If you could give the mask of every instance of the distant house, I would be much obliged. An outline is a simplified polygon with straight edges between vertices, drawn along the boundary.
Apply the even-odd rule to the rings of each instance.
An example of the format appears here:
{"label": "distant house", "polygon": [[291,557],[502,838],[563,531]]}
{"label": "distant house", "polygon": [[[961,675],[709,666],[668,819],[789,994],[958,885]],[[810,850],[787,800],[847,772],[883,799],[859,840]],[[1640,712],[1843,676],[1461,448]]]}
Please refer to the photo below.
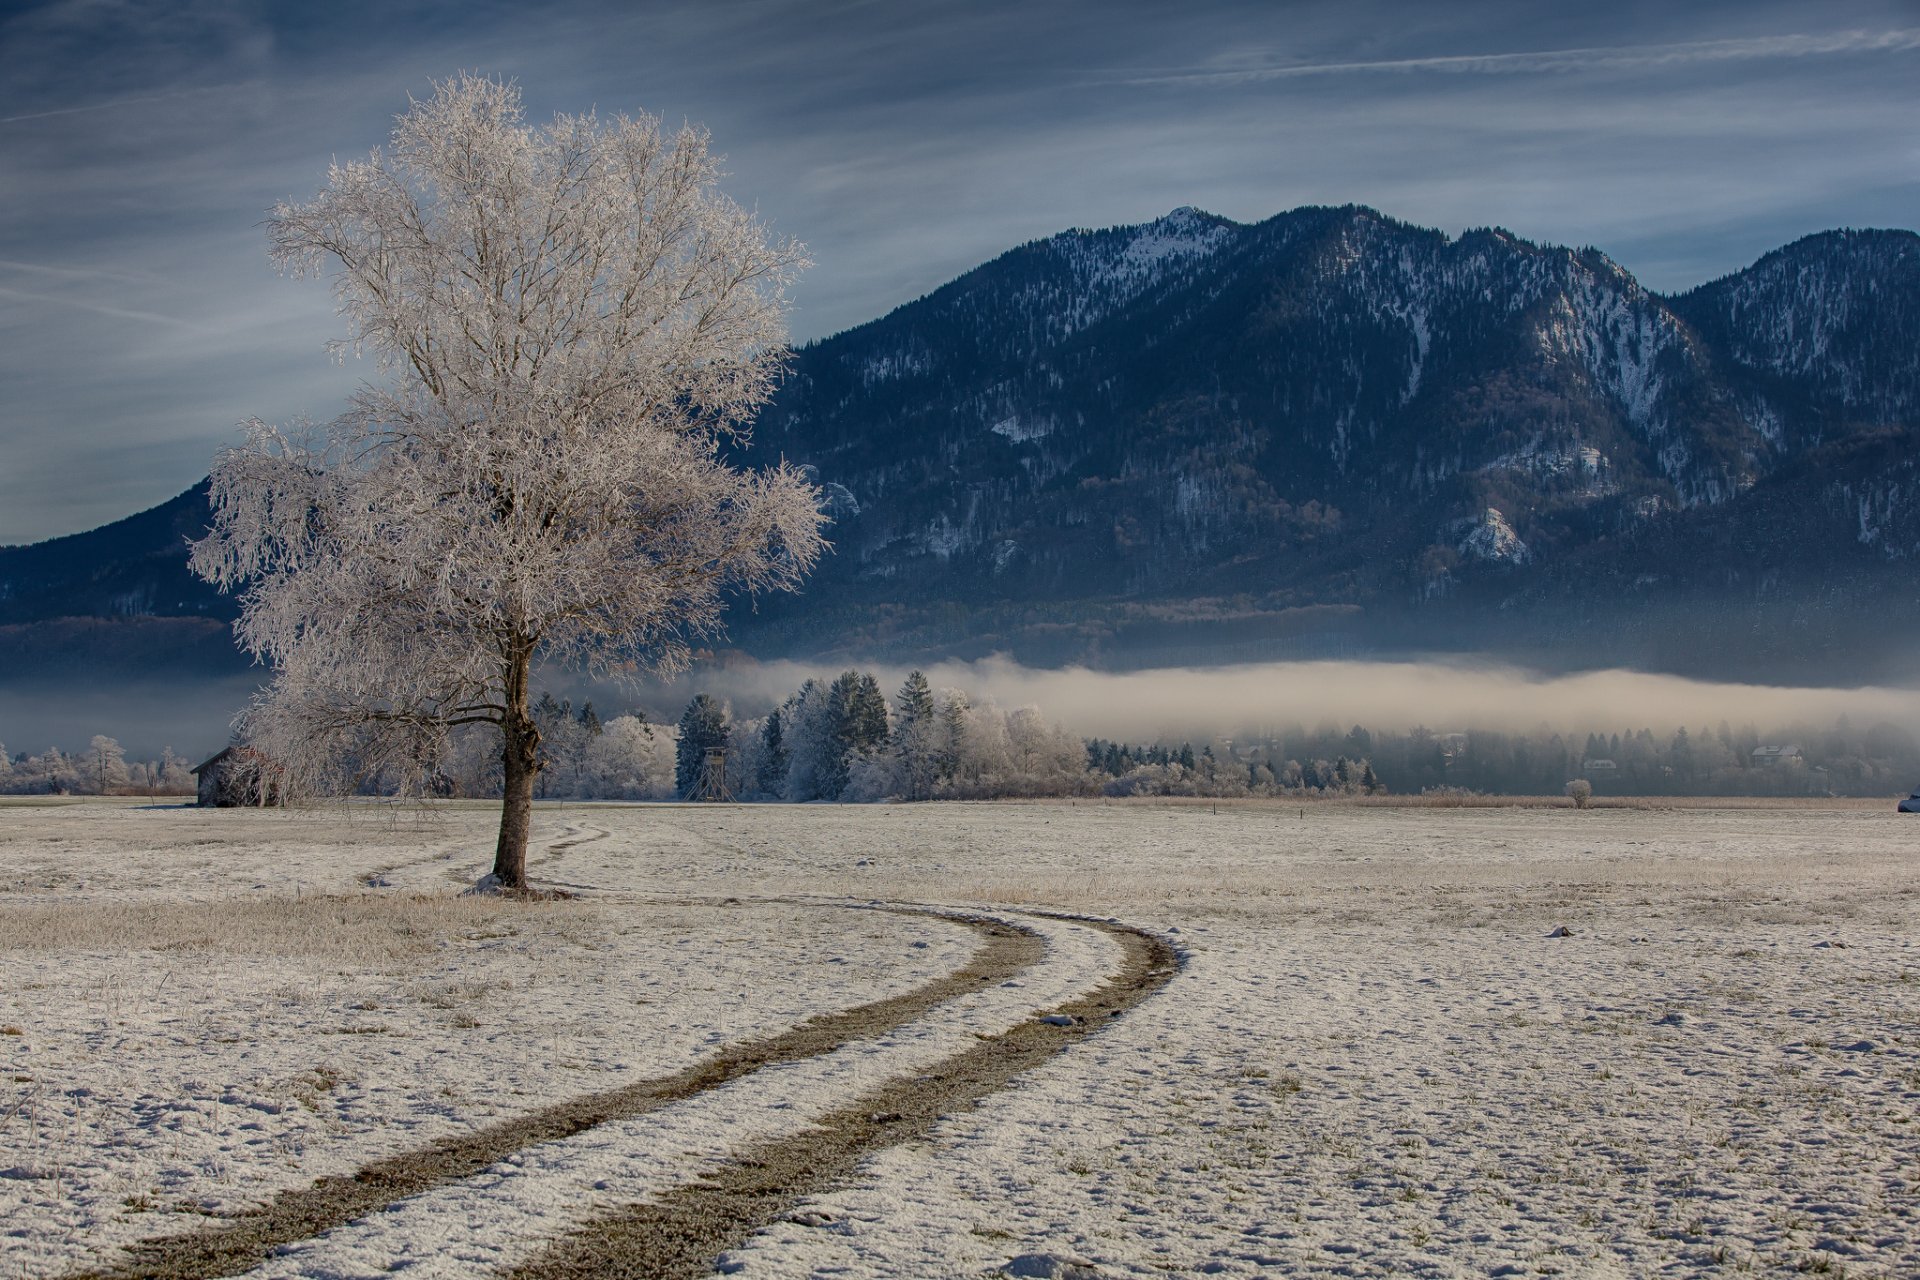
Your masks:
{"label": "distant house", "polygon": [[1588,758],[1583,761],[1582,766],[1583,772],[1590,774],[1606,774],[1616,772],[1618,767],[1614,760],[1607,758]]}
{"label": "distant house", "polygon": [[282,797],[275,768],[265,755],[250,746],[234,744],[190,770],[197,778],[197,804],[203,807],[256,807],[281,805]]}
{"label": "distant house", "polygon": [[1784,765],[1803,764],[1804,760],[1800,749],[1797,745],[1787,744],[1785,745],[1765,745],[1757,747],[1752,751],[1750,759],[1753,768],[1776,768]]}

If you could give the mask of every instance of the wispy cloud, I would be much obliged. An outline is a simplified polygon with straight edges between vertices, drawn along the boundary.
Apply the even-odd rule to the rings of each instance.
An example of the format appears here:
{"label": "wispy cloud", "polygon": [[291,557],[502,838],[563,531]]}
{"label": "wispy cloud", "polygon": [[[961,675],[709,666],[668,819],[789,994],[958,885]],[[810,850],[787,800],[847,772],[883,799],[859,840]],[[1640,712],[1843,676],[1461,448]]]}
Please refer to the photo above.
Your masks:
{"label": "wispy cloud", "polygon": [[205,327],[183,318],[158,313],[97,303],[67,296],[41,294],[0,286],[0,296],[25,301],[70,307],[104,316],[157,323],[192,330]]}
{"label": "wispy cloud", "polygon": [[1601,46],[1548,50],[1258,66],[1188,68],[1113,78],[1106,81],[1132,85],[1236,85],[1296,78],[1386,73],[1421,73],[1503,75],[1615,69],[1630,70],[1696,64],[1870,53],[1897,53],[1920,49],[1920,28],[1879,31],[1852,31],[1631,46]]}
{"label": "wispy cloud", "polygon": [[0,125],[19,123],[64,116],[84,114],[134,106],[149,105],[176,100],[216,91],[224,86],[187,89],[152,95],[122,98],[0,117]]}
{"label": "wispy cloud", "polygon": [[68,267],[9,259],[0,259],[0,271],[22,272],[54,277],[61,279],[109,281],[119,283],[150,283],[153,277],[136,273],[98,268]]}

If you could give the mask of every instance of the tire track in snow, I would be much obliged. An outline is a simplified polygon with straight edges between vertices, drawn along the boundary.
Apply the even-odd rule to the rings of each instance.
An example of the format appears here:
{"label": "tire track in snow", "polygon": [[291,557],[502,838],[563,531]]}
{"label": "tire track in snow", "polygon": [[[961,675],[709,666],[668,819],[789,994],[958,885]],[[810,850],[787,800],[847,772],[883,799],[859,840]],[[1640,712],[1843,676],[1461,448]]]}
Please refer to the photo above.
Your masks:
{"label": "tire track in snow", "polygon": [[659,1198],[727,1169],[738,1154],[817,1134],[822,1121],[855,1099],[939,1074],[946,1061],[1023,1026],[1038,1027],[1044,1013],[1096,991],[1126,967],[1127,949],[1111,932],[1071,918],[1028,916],[1020,923],[1045,937],[1046,961],[1014,979],[954,998],[877,1036],[851,1040],[838,1049],[748,1076],[637,1118],[619,1120],[573,1137],[531,1146],[467,1178],[401,1201],[314,1239],[287,1246],[249,1276],[252,1280],[379,1280],[399,1270],[421,1280],[459,1280],[524,1264],[587,1221]]}
{"label": "tire track in snow", "polygon": [[[548,866],[560,860],[571,850],[579,846],[610,838],[611,831],[582,822],[568,823],[559,838],[546,845],[540,855],[529,860],[527,868]],[[455,849],[431,859],[424,859],[384,869],[362,879],[371,887],[392,887],[385,877],[387,872],[431,861],[450,860],[458,855],[459,850]],[[457,885],[469,888],[476,878],[468,868],[453,866],[444,870],[445,878]],[[482,867],[489,864],[491,855],[473,855]],[[591,888],[587,886],[564,885],[560,882],[553,882],[557,887],[574,888]]]}
{"label": "tire track in snow", "polygon": [[396,886],[390,878],[394,873],[416,867],[451,861],[460,857],[465,849],[465,842],[456,839],[448,842],[445,847],[432,854],[384,865],[362,874],[357,878],[361,886],[368,888],[391,888]]}
{"label": "tire track in snow", "polygon": [[956,911],[902,907],[841,908],[889,910],[950,921],[977,930],[985,942],[966,966],[907,993],[818,1017],[775,1035],[733,1045],[677,1074],[640,1081],[563,1102],[413,1151],[372,1162],[350,1175],[318,1179],[312,1186],[279,1193],[261,1210],[212,1229],[142,1241],[125,1247],[126,1260],[119,1265],[71,1274],[65,1280],[200,1280],[239,1275],[261,1266],[279,1251],[411,1197],[472,1177],[528,1148],[581,1134],[602,1125],[642,1116],[776,1065],[795,1063],[830,1053],[850,1041],[880,1036],[957,997],[1012,981],[1042,960],[1046,943],[1036,931],[1008,921]]}
{"label": "tire track in snow", "polygon": [[631,1277],[653,1280],[692,1280],[713,1274],[717,1256],[788,1213],[797,1202],[846,1181],[866,1157],[911,1139],[922,1138],[951,1113],[968,1110],[1161,989],[1179,968],[1178,952],[1164,940],[1129,926],[1108,922],[1094,924],[1120,943],[1126,956],[1119,972],[1098,988],[948,1058],[923,1075],[898,1078],[819,1119],[816,1125],[784,1138],[747,1147],[704,1178],[583,1224],[533,1259],[505,1272],[509,1280],[604,1280]]}
{"label": "tire track in snow", "polygon": [[574,848],[609,838],[611,834],[610,830],[583,822],[569,823],[562,833],[562,837],[548,845],[542,855],[530,861],[529,867],[549,865],[558,861]]}

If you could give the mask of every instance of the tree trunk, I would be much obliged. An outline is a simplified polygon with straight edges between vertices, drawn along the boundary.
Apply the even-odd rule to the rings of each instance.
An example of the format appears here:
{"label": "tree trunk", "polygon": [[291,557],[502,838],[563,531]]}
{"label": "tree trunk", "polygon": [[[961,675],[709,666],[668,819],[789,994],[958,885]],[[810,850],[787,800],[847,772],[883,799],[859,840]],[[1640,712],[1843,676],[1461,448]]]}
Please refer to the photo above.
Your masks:
{"label": "tree trunk", "polygon": [[505,714],[502,721],[503,805],[493,875],[502,889],[525,889],[526,885],[525,867],[535,783],[540,769],[540,732],[529,711],[528,686],[531,649],[522,649],[509,661],[505,686]]}

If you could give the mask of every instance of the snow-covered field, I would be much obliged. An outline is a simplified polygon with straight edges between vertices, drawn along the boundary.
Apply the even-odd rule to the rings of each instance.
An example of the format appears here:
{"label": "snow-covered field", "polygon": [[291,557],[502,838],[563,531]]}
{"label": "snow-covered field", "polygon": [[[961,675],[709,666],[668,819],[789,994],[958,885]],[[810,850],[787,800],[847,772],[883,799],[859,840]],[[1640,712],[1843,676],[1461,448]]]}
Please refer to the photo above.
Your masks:
{"label": "snow-covered field", "polygon": [[1085,1259],[1095,1274],[1643,1275],[1715,1269],[1899,1277],[1920,1267],[1920,823],[1882,807],[1626,810],[1030,805],[710,807],[566,805],[537,813],[534,874],[580,893],[568,903],[520,904],[453,896],[484,869],[493,815],[481,807],[414,815],[200,811],[105,802],[0,806],[0,1276],[47,1276],[114,1261],[114,1245],[183,1231],[295,1187],[557,1100],[683,1069],[730,1044],[929,982],[965,964],[982,940],[960,921],[863,909],[873,901],[983,907],[1041,932],[1049,952],[1016,981],[955,1000],[902,1027],[565,1140],[278,1255],[263,1275],[469,1274],[519,1262],[595,1213],[684,1184],[743,1144],[801,1131],[821,1114],[1096,985],[1117,960],[1108,936],[1024,908],[1118,917],[1180,944],[1186,962],[1165,989],[971,1111],[868,1161],[853,1186],[813,1198],[723,1258],[737,1275],[980,1275],[1031,1253]]}

